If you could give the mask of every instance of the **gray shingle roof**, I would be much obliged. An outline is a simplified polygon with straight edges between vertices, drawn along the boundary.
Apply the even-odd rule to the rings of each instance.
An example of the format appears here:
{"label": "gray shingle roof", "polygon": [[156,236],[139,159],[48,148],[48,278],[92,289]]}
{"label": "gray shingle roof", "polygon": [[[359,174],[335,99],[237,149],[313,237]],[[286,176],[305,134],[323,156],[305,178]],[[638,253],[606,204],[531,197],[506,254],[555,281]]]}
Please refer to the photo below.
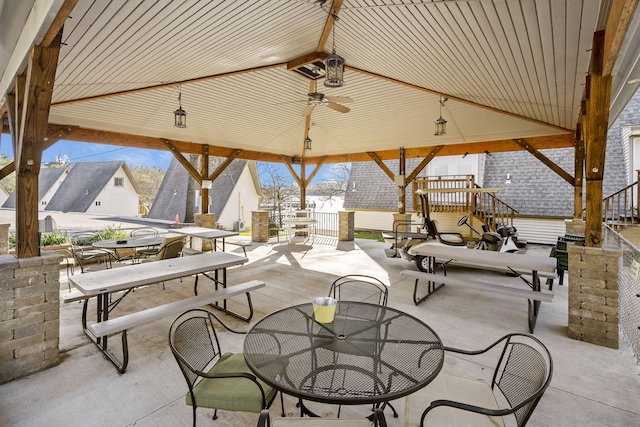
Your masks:
{"label": "gray shingle roof", "polygon": [[[185,221],[188,185],[189,180],[193,180],[188,171],[174,158],[171,162],[148,215],[149,218],[174,221],[177,213],[181,221]],[[212,202],[209,212],[215,214],[218,219],[248,161],[236,159],[213,181],[209,194]],[[219,157],[210,157],[209,172],[213,171],[226,159]],[[198,185],[194,183],[194,188],[199,189]],[[197,170],[199,165],[194,164]]]}
{"label": "gray shingle roof", "polygon": [[109,184],[112,178],[119,168],[125,166],[124,162],[120,161],[109,161],[107,162],[81,162],[74,165],[65,179],[50,201],[45,210],[49,210],[65,212],[86,212],[87,210],[107,184]]}
{"label": "gray shingle roof", "polygon": [[[41,168],[39,173],[38,180],[38,200],[40,200],[46,193],[66,171],[66,168]],[[2,207],[5,208],[11,208],[15,209],[16,205],[15,201],[16,195],[14,190],[5,202]]]}

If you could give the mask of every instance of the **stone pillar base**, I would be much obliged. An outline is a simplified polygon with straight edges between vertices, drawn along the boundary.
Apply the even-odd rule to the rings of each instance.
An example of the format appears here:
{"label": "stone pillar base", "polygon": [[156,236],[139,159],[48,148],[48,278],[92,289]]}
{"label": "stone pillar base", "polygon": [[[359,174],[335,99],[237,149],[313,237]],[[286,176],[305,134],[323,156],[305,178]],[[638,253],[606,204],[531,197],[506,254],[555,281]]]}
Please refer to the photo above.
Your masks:
{"label": "stone pillar base", "polygon": [[268,242],[269,238],[269,211],[252,211],[252,219],[251,230],[252,242]]}
{"label": "stone pillar base", "polygon": [[585,223],[582,219],[565,219],[566,233],[574,235],[584,236],[586,228]]}
{"label": "stone pillar base", "polygon": [[20,259],[12,255],[0,255],[0,384],[15,380],[50,367],[59,363],[59,321],[60,263],[63,256],[52,252],[43,252],[42,256]]}
{"label": "stone pillar base", "polygon": [[339,219],[339,241],[354,241],[354,223],[355,211],[338,211]]}
{"label": "stone pillar base", "polygon": [[407,232],[411,231],[411,227],[409,223],[410,223],[412,214],[411,213],[407,214],[394,213],[393,216],[395,229],[391,231]]}
{"label": "stone pillar base", "polygon": [[618,335],[619,325],[618,303],[619,293],[618,289],[620,265],[623,251],[616,247],[608,246],[597,248],[578,246],[570,242],[567,246],[569,262],[568,266],[569,276],[569,321],[568,334],[570,338],[617,349],[619,345],[619,339]]}

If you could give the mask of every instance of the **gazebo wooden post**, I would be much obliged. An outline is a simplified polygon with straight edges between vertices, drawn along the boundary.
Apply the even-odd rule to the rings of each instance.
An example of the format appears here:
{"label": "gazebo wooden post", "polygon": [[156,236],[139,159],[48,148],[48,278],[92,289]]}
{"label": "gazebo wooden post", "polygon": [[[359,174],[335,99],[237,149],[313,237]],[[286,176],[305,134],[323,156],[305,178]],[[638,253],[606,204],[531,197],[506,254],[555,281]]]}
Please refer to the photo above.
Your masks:
{"label": "gazebo wooden post", "polygon": [[583,216],[582,212],[583,208],[583,199],[582,195],[583,191],[584,163],[585,159],[584,144],[582,129],[582,124],[578,122],[576,130],[576,144],[574,156],[574,173],[575,177],[574,186],[574,219],[582,220]]}
{"label": "gazebo wooden post", "polygon": [[299,209],[302,210],[306,209],[306,188],[308,184],[306,178],[306,167],[305,162],[303,157],[300,162],[300,190],[300,204]]}
{"label": "gazebo wooden post", "polygon": [[602,185],[605,157],[611,87],[611,75],[602,76],[604,31],[594,33],[594,39],[592,57],[592,70],[587,79],[586,113],[586,137],[585,141],[586,179],[586,218],[585,227],[586,245],[592,247],[602,247],[602,202],[603,194]]}
{"label": "gazebo wooden post", "polygon": [[406,163],[404,147],[400,147],[399,152],[399,172],[398,177],[400,178],[400,182],[396,181],[396,185],[398,186],[398,193],[399,198],[398,205],[398,214],[406,214],[406,185],[405,181],[406,173]]}
{"label": "gazebo wooden post", "polygon": [[[209,173],[209,147],[206,143],[202,148],[201,165],[201,175],[202,179],[204,179],[208,179]],[[209,214],[209,189],[202,186],[202,180],[201,180],[200,184],[201,208],[201,214]]]}
{"label": "gazebo wooden post", "polygon": [[[18,126],[14,141],[14,154],[16,161],[16,206],[20,209],[16,209],[16,257],[21,258],[27,258],[39,256],[38,211],[38,178],[47,132],[48,119],[62,34],[60,32],[49,47],[33,46],[29,55],[24,90],[24,96],[21,115],[13,119]],[[15,91],[19,92],[20,88],[17,83]],[[17,95],[17,101],[20,102],[21,95]]]}

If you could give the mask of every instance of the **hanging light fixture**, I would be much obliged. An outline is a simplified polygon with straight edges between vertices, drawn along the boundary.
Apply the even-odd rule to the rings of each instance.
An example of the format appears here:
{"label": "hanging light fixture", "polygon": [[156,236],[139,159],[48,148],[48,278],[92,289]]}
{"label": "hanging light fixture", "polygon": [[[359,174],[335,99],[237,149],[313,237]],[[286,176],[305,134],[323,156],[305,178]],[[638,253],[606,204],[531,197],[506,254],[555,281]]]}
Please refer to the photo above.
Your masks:
{"label": "hanging light fixture", "polygon": [[335,43],[335,29],[338,18],[336,14],[332,14],[333,22],[333,26],[332,30],[333,36],[332,53],[326,57],[324,61],[325,69],[325,76],[324,85],[327,87],[340,87],[344,85],[343,75],[344,73],[344,67],[345,59],[336,54]]}
{"label": "hanging light fixture", "polygon": [[304,149],[307,150],[312,150],[312,149],[311,145],[312,141],[309,137],[306,137],[304,140]]}
{"label": "hanging light fixture", "polygon": [[446,125],[447,121],[442,118],[442,107],[444,104],[448,99],[449,98],[440,98],[440,114],[439,118],[435,121],[435,135],[438,136],[445,135],[446,133]]}
{"label": "hanging light fixture", "polygon": [[178,109],[174,111],[175,121],[174,126],[180,128],[185,128],[187,127],[186,122],[186,112],[182,109],[181,102],[181,84],[179,87],[179,96],[178,94],[179,107]]}

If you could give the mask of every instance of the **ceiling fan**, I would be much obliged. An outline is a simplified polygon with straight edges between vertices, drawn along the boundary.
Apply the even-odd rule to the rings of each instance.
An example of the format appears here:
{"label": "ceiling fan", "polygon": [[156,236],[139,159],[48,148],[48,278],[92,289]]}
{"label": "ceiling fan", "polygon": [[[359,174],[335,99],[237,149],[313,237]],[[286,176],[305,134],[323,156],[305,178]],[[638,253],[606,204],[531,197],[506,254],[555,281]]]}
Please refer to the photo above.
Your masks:
{"label": "ceiling fan", "polygon": [[342,113],[346,113],[350,111],[350,108],[340,104],[343,103],[349,103],[353,102],[352,98],[340,96],[325,96],[324,94],[317,92],[317,79],[314,83],[314,92],[308,93],[308,104],[303,112],[302,116],[308,116],[312,113],[316,106],[323,105],[334,110]]}

